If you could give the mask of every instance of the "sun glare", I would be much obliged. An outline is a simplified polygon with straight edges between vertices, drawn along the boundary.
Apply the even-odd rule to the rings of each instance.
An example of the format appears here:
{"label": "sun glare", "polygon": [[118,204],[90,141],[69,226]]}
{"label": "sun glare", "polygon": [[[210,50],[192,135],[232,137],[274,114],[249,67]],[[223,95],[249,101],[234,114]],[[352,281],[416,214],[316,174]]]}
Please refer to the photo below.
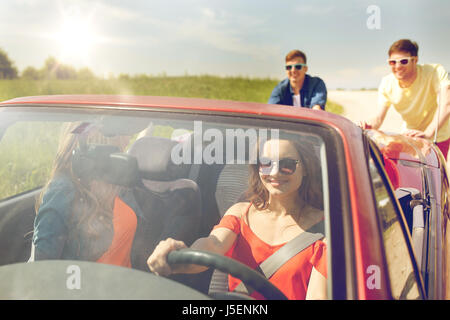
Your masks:
{"label": "sun glare", "polygon": [[73,63],[78,62],[84,62],[88,59],[90,54],[93,49],[94,45],[98,42],[98,38],[92,25],[92,19],[94,11],[84,12],[84,15],[81,9],[75,6],[67,8],[62,8],[61,10],[62,18],[61,23],[55,33],[55,39],[59,48],[59,56],[62,60],[66,60]]}
{"label": "sun glare", "polygon": [[61,48],[63,56],[74,58],[79,57],[84,57],[88,56],[91,48],[94,43],[94,37],[93,32],[87,22],[81,20],[77,21],[73,20],[68,20],[70,21],[65,21],[59,33],[58,38]]}

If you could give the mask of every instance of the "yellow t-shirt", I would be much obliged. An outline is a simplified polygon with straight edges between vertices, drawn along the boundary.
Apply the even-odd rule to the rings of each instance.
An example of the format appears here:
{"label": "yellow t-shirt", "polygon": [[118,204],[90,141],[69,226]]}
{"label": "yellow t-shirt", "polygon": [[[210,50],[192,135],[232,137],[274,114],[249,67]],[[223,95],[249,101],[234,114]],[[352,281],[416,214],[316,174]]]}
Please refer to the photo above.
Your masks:
{"label": "yellow t-shirt", "polygon": [[[437,99],[441,86],[449,83],[448,74],[442,65],[436,64],[426,64],[424,65],[417,65],[417,77],[411,86],[407,88],[401,88],[398,81],[392,73],[382,79],[378,92],[379,105],[393,105],[395,109],[399,112],[405,122],[408,129],[412,129],[424,131],[432,121],[436,111],[438,103]],[[450,120],[438,130],[437,142],[445,141],[450,138]]]}

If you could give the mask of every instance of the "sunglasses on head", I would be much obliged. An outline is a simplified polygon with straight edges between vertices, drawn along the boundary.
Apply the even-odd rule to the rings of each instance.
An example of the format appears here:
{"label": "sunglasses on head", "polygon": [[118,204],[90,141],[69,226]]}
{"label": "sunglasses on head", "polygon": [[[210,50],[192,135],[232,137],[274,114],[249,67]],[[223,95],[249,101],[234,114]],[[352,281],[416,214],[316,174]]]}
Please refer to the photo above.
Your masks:
{"label": "sunglasses on head", "polygon": [[285,69],[289,71],[294,67],[297,70],[301,70],[303,66],[306,66],[306,64],[300,63],[296,63],[298,64],[285,65]]}
{"label": "sunglasses on head", "polygon": [[400,63],[402,65],[407,65],[412,58],[413,60],[413,57],[405,57],[407,58],[393,59],[388,59],[388,62],[390,66],[394,66],[398,64],[396,63]]}
{"label": "sunglasses on head", "polygon": [[269,158],[261,157],[258,162],[260,174],[269,175],[272,171],[273,168],[277,163],[278,167],[278,171],[283,174],[287,175],[291,175],[292,174],[296,171],[297,165],[300,161],[295,159],[287,158],[280,159],[275,161]]}

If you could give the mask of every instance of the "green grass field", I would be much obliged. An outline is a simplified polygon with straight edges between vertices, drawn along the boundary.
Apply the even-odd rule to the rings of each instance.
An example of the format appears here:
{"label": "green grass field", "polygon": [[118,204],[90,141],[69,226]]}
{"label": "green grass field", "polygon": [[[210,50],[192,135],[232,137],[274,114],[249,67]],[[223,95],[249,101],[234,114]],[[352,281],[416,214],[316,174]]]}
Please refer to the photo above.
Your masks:
{"label": "green grass field", "polygon": [[[183,97],[191,97],[252,102],[266,103],[274,87],[278,81],[271,79],[258,79],[231,77],[224,78],[212,76],[154,77],[142,76],[138,77],[119,79],[63,80],[25,80],[21,79],[11,80],[0,80],[0,101],[23,96],[62,94],[118,94]],[[343,107],[328,100],[326,110],[332,113],[343,114]]]}
{"label": "green grass field", "polygon": [[[17,79],[13,80],[0,80],[0,102],[17,97],[26,96],[60,94],[117,94],[192,97],[266,103],[271,92],[277,81],[268,79],[228,78],[208,76],[160,77],[141,77],[104,80],[100,79],[84,80],[51,80],[45,81]],[[60,128],[48,124],[36,124],[20,123],[6,131],[0,142],[0,200],[31,189],[44,184],[48,176],[56,149]],[[329,101],[326,107],[327,111],[342,114],[343,110],[342,106]],[[45,133],[36,137],[29,130],[37,130]],[[39,125],[43,128],[35,128]]]}

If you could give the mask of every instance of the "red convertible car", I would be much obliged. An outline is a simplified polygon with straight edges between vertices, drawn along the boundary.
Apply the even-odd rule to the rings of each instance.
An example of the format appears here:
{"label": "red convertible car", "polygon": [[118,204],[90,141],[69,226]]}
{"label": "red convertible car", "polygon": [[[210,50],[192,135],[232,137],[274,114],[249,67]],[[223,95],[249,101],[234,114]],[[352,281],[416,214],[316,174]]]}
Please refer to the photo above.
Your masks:
{"label": "red convertible car", "polygon": [[[450,299],[450,283],[448,183],[443,156],[431,142],[378,131],[363,130],[344,117],[326,112],[277,105],[198,99],[133,96],[58,95],[18,98],[0,103],[0,299],[153,299],[175,300],[222,299],[252,299],[248,296],[221,290],[215,281],[219,270],[241,279],[269,299],[285,299],[283,292],[259,273],[227,257],[186,249],[169,254],[169,263],[194,263],[210,267],[200,274],[185,274],[163,277],[151,273],[146,262],[157,244],[168,237],[181,240],[188,244],[209,233],[230,206],[240,201],[246,201],[245,192],[248,187],[249,167],[257,157],[256,144],[265,139],[284,137],[302,144],[319,169],[311,173],[321,184],[319,199],[324,216],[324,234],[326,241],[327,299],[345,300],[400,299]],[[77,248],[70,242],[73,232],[60,217],[47,215],[47,220],[36,215],[38,210],[45,210],[46,200],[62,207],[78,195],[66,191],[64,182],[49,184],[57,166],[69,165],[79,184],[94,178],[113,187],[109,191],[130,195],[135,229],[131,236],[124,231],[121,239],[109,238],[105,242],[117,241],[117,247],[128,252],[120,263],[103,254],[100,259],[75,254],[83,246],[101,247],[105,236],[101,232],[90,244],[79,240]],[[64,239],[43,254],[36,246],[38,238],[52,235]],[[64,138],[79,140],[79,145],[66,154],[60,150]],[[92,142],[87,137],[97,131],[103,138]],[[101,217],[92,224],[102,230]],[[55,189],[52,195],[42,191]]]}

